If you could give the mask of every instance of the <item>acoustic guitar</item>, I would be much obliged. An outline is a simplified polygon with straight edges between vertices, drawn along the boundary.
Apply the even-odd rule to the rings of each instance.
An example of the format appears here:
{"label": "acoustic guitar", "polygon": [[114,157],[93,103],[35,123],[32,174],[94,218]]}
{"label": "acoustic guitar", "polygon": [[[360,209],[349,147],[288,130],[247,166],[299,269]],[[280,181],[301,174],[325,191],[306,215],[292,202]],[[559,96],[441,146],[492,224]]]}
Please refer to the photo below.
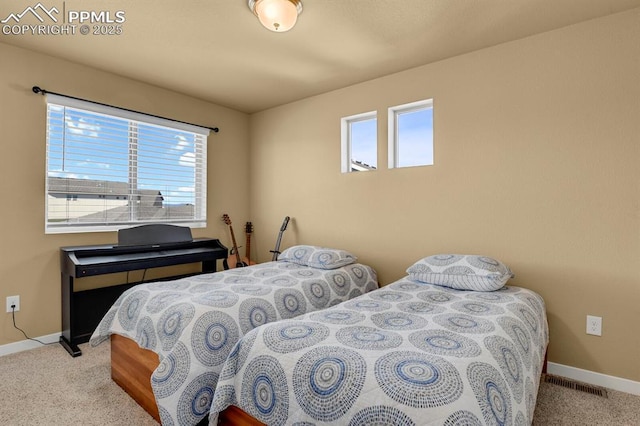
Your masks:
{"label": "acoustic guitar", "polygon": [[251,260],[251,236],[253,232],[253,227],[252,222],[246,222],[245,227],[246,240],[245,257],[243,258],[243,262],[247,265],[255,265],[256,263]]}
{"label": "acoustic guitar", "polygon": [[248,266],[246,263],[244,263],[240,257],[232,225],[232,223],[228,214],[223,214],[222,220],[228,225],[230,230],[232,241],[232,247],[229,258],[223,260],[223,266],[225,270],[230,269]]}

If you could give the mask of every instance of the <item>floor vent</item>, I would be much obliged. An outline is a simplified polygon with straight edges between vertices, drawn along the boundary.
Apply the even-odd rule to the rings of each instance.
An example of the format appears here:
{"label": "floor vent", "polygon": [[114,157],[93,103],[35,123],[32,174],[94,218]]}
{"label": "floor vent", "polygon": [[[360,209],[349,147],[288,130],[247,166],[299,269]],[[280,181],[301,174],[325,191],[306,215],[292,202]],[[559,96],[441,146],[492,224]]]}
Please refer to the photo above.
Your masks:
{"label": "floor vent", "polygon": [[606,389],[602,388],[592,385],[579,382],[569,379],[562,377],[546,374],[544,380],[545,383],[549,383],[584,392],[598,396],[608,398]]}

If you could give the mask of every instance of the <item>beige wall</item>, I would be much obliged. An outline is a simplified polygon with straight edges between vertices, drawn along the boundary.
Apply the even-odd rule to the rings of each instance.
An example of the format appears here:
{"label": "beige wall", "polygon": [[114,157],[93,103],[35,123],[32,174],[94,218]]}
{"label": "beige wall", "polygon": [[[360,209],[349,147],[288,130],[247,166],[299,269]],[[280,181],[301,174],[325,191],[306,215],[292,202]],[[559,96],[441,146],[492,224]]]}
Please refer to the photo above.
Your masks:
{"label": "beige wall", "polygon": [[[17,324],[33,337],[60,332],[61,325],[59,246],[112,243],[118,238],[115,233],[44,235],[45,183],[45,128],[46,106],[44,98],[31,92],[31,87],[37,85],[48,90],[208,126],[219,126],[220,132],[209,137],[208,189],[208,228],[192,230],[195,237],[214,237],[229,245],[228,229],[220,219],[222,213],[228,213],[236,224],[249,220],[248,171],[248,115],[156,87],[0,43],[0,131],[2,147],[0,158],[0,197],[2,201],[0,227],[0,298],[2,309],[0,316],[0,345],[23,340],[22,334],[13,328],[10,314],[4,314],[5,298],[12,295],[21,295],[21,310],[17,314]],[[120,283],[126,281],[124,276],[110,276],[98,281]],[[146,274],[148,278],[174,271],[154,270]],[[95,285],[84,278],[77,283],[84,288]]]}
{"label": "beige wall", "polygon": [[[531,288],[545,297],[551,330],[550,361],[640,382],[640,247],[640,10],[635,10],[468,54],[258,113],[251,116],[251,206],[257,232],[271,232],[272,242],[285,214],[293,218],[284,238],[283,248],[299,242],[346,248],[377,269],[382,285],[403,277],[405,269],[420,257],[445,252],[486,254],[504,260],[517,274],[511,284]],[[435,166],[387,170],[387,107],[428,98],[434,98]],[[340,117],[378,110],[378,171],[340,174]],[[603,337],[585,335],[586,314],[603,316]]]}

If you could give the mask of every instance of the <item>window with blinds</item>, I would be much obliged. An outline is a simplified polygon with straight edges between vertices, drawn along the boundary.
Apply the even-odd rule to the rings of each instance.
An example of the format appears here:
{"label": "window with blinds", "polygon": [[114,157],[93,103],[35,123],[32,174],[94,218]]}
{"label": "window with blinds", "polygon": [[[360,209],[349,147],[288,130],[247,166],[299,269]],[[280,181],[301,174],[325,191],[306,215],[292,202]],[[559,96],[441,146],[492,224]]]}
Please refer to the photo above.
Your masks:
{"label": "window with blinds", "polygon": [[47,93],[46,233],[106,231],[148,223],[168,223],[194,227],[206,227],[206,198],[207,140],[209,129]]}

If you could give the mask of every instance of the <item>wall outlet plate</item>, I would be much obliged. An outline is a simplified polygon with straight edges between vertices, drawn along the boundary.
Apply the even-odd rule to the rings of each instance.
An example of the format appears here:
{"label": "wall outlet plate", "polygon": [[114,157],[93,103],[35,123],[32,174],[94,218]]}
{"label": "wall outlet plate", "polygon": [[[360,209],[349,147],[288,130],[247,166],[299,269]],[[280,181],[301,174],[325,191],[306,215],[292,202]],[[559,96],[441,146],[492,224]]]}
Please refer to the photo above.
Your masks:
{"label": "wall outlet plate", "polygon": [[602,317],[587,315],[586,328],[586,333],[591,335],[602,336]]}
{"label": "wall outlet plate", "polygon": [[[16,312],[20,310],[20,297],[21,296],[18,295],[14,296],[10,296],[6,298],[6,312],[10,313],[14,311]],[[12,305],[15,305],[15,309],[12,308]]]}

